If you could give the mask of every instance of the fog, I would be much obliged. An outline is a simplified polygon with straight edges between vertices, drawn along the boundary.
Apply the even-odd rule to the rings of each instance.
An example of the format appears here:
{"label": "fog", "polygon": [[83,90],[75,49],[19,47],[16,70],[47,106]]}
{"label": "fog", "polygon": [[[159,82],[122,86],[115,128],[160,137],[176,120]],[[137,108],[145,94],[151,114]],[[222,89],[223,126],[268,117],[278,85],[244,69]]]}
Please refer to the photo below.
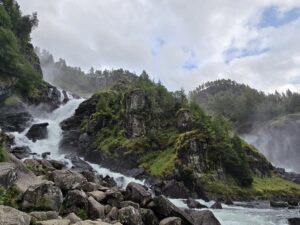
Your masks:
{"label": "fog", "polygon": [[257,148],[272,162],[274,166],[284,168],[288,171],[289,170],[296,172],[300,172],[300,136],[299,138],[300,130],[300,115],[287,115],[289,116],[282,117],[276,120],[274,120],[255,129],[249,134],[244,136],[245,140],[249,143],[253,145]]}

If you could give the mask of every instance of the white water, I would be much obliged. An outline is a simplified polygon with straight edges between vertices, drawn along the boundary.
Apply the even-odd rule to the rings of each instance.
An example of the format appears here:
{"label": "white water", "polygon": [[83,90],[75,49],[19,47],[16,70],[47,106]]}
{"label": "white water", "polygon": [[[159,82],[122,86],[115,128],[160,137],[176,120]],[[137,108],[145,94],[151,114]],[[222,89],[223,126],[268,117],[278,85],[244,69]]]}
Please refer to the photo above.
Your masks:
{"label": "white water", "polygon": [[[29,146],[32,152],[39,155],[45,152],[51,152],[50,156],[52,159],[65,161],[70,168],[72,165],[70,161],[66,159],[64,155],[59,152],[59,144],[62,137],[62,131],[59,124],[64,120],[72,116],[78,106],[83,100],[81,99],[71,99],[70,101],[51,113],[43,112],[36,113],[34,108],[32,114],[37,115],[33,123],[49,122],[48,131],[48,138],[44,140],[40,140],[33,142],[25,136],[29,128],[21,133],[14,133],[17,146]],[[276,210],[270,208],[266,205],[260,208],[251,208],[235,206],[230,206],[223,205],[224,209],[220,210],[212,210],[222,225],[287,225],[287,218],[292,217],[299,217],[299,210],[294,210],[282,209]],[[88,162],[95,171],[105,176],[108,175],[114,178],[120,186],[126,187],[128,183],[132,181],[143,184],[145,182],[129,177],[127,177],[119,173],[115,173],[96,164],[90,163]],[[177,206],[183,208],[187,208],[186,204],[180,199],[170,199]],[[206,203],[202,200],[198,200],[199,202],[208,206],[212,206],[213,202]],[[36,158],[40,156],[32,156]]]}

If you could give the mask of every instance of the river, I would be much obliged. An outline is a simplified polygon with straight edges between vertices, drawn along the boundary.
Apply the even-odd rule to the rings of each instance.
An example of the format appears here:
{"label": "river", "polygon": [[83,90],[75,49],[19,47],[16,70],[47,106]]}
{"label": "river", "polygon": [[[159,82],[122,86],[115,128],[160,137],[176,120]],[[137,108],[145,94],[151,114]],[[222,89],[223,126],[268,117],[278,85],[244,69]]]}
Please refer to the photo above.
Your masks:
{"label": "river", "polygon": [[[84,99],[72,99],[51,113],[41,111],[37,109],[31,109],[31,113],[36,117],[32,123],[37,123],[48,122],[48,138],[43,140],[38,140],[34,143],[25,136],[30,126],[25,131],[21,133],[14,132],[16,144],[16,146],[29,146],[32,152],[40,155],[45,152],[51,152],[50,158],[58,160],[64,160],[70,168],[72,165],[68,159],[65,159],[65,155],[60,153],[59,148],[59,144],[62,137],[62,131],[60,127],[60,122],[72,116],[78,106]],[[240,206],[229,206],[223,205],[223,210],[212,210],[222,225],[288,225],[287,218],[294,217],[299,217],[299,210],[279,209],[274,209],[270,208],[267,202],[256,202],[254,203],[236,203]],[[116,179],[120,186],[124,187],[130,182],[132,181],[143,184],[143,181],[121,175],[123,174],[113,172],[98,165],[87,162],[92,166],[94,170],[103,175],[108,175]],[[170,199],[177,207],[187,208],[186,204],[184,203],[182,199]],[[198,201],[209,206],[214,202],[206,203],[200,199]]]}

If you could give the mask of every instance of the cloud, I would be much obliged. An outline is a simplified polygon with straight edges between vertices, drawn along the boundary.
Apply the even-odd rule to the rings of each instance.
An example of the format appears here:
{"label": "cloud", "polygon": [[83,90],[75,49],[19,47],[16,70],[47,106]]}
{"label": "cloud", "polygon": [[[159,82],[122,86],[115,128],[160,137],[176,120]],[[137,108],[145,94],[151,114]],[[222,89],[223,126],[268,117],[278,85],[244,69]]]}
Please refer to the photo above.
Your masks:
{"label": "cloud", "polygon": [[124,1],[120,0],[101,1],[93,0],[53,0],[49,1],[33,0],[19,0],[22,10],[27,14],[37,11],[40,22],[39,26],[32,35],[33,43],[39,47],[47,49],[57,57],[62,57],[70,64],[87,70],[92,66],[96,68],[125,68],[139,73],[144,69],[156,80],[161,80],[169,89],[174,90],[182,87],[187,90],[191,90],[203,82],[214,79],[223,78],[229,78],[246,83],[262,90],[271,91],[288,87],[298,88],[297,80],[300,74],[300,57],[298,39],[300,32],[300,19],[297,15],[300,0],[247,0],[209,1],[155,0],[151,1],[141,0]]}

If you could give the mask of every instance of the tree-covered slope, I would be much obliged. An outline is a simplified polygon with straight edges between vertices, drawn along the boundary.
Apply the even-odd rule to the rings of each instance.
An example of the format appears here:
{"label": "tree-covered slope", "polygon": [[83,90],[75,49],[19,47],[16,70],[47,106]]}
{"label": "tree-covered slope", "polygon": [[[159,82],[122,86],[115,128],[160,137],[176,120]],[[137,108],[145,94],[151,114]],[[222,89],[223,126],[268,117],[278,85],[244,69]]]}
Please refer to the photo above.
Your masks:
{"label": "tree-covered slope", "polygon": [[220,182],[225,186],[232,187],[225,195],[237,195],[237,190],[251,191],[254,196],[257,194],[252,187],[254,179],[272,177],[272,165],[253,147],[243,141],[231,131],[226,120],[221,117],[209,117],[196,103],[189,103],[182,91],[170,92],[159,83],[154,83],[145,76],[140,78],[135,82],[120,82],[110,90],[100,91],[80,105],[74,116],[64,121],[62,125],[64,132],[64,138],[61,144],[63,149],[76,150],[88,159],[115,170],[125,173],[134,169],[141,168],[145,170],[144,175],[153,177],[157,179],[175,180],[181,183],[193,193],[201,196],[203,192],[210,193],[205,188]]}

